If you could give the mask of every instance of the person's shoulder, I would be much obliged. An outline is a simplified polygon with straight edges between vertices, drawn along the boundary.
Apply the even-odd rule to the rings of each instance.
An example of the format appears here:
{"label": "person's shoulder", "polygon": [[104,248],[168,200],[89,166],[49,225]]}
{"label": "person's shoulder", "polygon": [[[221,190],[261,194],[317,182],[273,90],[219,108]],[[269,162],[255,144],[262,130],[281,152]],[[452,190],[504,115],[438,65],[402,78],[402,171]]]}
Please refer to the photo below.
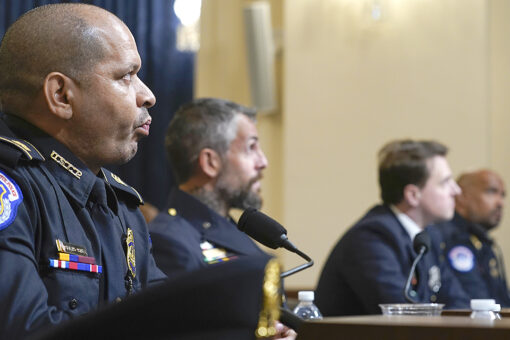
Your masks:
{"label": "person's shoulder", "polygon": [[382,205],[376,205],[369,209],[357,222],[352,225],[338,241],[335,247],[335,250],[355,248],[361,243],[378,243],[381,239],[392,238],[396,228],[398,227],[398,222],[390,209]]}
{"label": "person's shoulder", "polygon": [[134,205],[138,206],[144,203],[142,196],[138,192],[138,191],[123,181],[120,177],[108,170],[103,168],[102,170],[106,181],[108,182],[115,191],[120,200],[126,201]]}
{"label": "person's shoulder", "polygon": [[347,231],[336,245],[337,251],[347,254],[357,253],[360,246],[367,247],[374,249],[381,247],[390,247],[399,250],[409,237],[407,233],[389,207],[382,205],[377,205],[372,208],[355,224]]}
{"label": "person's shoulder", "polygon": [[[31,175],[25,170],[21,170],[29,164],[32,168],[33,162],[44,161],[44,158],[38,150],[28,142],[8,136],[0,135],[0,230],[3,230],[15,222],[18,212],[18,207],[31,196],[29,192],[32,192],[30,188]],[[42,190],[38,184],[38,191]]]}
{"label": "person's shoulder", "polygon": [[453,219],[448,221],[437,223],[426,228],[431,235],[437,238],[446,243],[446,246],[449,247],[457,243],[464,243],[469,242],[470,233],[468,227],[467,222],[461,217],[456,215]]}
{"label": "person's shoulder", "polygon": [[396,227],[398,229],[399,223],[395,216],[392,212],[391,209],[386,206],[382,205],[376,205],[369,210],[352,228],[353,232],[361,232],[368,231],[383,232],[387,231],[392,232]]}
{"label": "person's shoulder", "polygon": [[181,216],[176,208],[168,208],[167,210],[159,213],[148,225],[149,231],[153,237],[157,237],[157,235],[163,235],[168,238],[172,238],[179,239],[185,237],[185,235],[189,236],[193,236],[200,237],[200,233],[182,216]]}
{"label": "person's shoulder", "polygon": [[5,169],[13,169],[24,164],[35,162],[45,161],[45,159],[41,153],[30,143],[24,140],[4,135],[0,135],[0,165]]}

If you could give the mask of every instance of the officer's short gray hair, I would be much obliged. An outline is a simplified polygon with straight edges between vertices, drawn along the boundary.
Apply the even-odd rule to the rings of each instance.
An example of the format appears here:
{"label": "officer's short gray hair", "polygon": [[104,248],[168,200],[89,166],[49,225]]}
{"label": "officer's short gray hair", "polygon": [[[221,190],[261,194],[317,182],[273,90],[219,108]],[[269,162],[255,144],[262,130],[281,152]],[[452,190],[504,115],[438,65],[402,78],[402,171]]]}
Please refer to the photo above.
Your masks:
{"label": "officer's short gray hair", "polygon": [[181,106],[175,114],[168,128],[165,141],[167,153],[176,180],[178,184],[184,183],[193,175],[198,165],[198,157],[201,150],[205,148],[209,148],[217,152],[223,158],[237,134],[237,119],[241,113],[253,121],[256,119],[256,111],[252,109],[227,100],[212,98],[200,98]]}

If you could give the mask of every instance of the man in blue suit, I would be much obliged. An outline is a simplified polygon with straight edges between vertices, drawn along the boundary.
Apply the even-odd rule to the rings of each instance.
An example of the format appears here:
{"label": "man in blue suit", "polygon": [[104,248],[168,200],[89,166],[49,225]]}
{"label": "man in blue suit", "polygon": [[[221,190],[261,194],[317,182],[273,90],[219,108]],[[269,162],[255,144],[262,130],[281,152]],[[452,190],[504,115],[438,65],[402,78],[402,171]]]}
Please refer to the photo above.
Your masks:
{"label": "man in blue suit", "polygon": [[260,196],[262,172],[267,167],[267,160],[258,142],[258,136],[255,124],[256,113],[252,110],[232,102],[219,99],[206,98],[195,100],[183,106],[178,110],[169,126],[166,139],[166,147],[175,177],[179,187],[171,191],[167,210],[159,214],[149,226],[155,259],[158,266],[170,277],[180,273],[192,271],[219,262],[228,261],[242,255],[259,255],[263,253],[247,235],[239,231],[234,222],[228,215],[231,208],[260,208],[262,201]]}
{"label": "man in blue suit", "polygon": [[[428,225],[435,222],[448,220],[453,216],[455,204],[455,196],[461,192],[453,178],[446,158],[447,148],[436,142],[403,140],[391,142],[383,147],[379,153],[379,181],[383,204],[375,206],[352,227],[345,234],[333,249],[323,269],[316,292],[316,303],[324,315],[356,315],[380,313],[379,303],[405,303],[404,288],[413,261],[417,255],[412,246],[414,237]],[[426,303],[430,302],[445,303],[447,307],[459,308],[468,306],[470,300],[444,262],[439,260],[439,250],[434,246],[439,242],[432,242],[433,246],[418,264],[409,294],[417,301]],[[436,240],[437,236],[433,234],[431,239]]]}

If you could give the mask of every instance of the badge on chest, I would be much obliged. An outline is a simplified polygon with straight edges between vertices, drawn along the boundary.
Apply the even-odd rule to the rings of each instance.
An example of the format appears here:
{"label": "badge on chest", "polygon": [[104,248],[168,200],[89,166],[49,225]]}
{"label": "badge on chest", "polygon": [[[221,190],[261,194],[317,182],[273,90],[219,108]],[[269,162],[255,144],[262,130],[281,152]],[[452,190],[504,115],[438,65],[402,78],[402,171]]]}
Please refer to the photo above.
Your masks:
{"label": "badge on chest", "polygon": [[228,261],[237,258],[237,255],[227,251],[226,249],[214,246],[214,245],[207,241],[203,241],[200,245],[202,251],[204,263],[205,262],[208,264],[213,264],[215,263]]}

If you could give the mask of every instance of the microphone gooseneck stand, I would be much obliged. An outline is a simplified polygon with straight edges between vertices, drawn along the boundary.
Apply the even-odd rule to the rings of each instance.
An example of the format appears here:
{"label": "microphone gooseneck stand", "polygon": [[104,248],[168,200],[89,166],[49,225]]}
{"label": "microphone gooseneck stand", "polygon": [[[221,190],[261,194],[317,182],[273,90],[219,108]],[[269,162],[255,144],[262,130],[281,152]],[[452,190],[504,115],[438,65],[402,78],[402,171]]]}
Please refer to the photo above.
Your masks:
{"label": "microphone gooseneck stand", "polygon": [[308,262],[291,269],[281,273],[279,277],[284,278],[291,275],[310,267],[313,266],[314,262],[309,256],[302,252],[296,247],[288,240],[286,235],[285,234],[281,236],[282,239],[285,238],[285,242],[283,247],[288,250],[295,253]]}
{"label": "microphone gooseneck stand", "polygon": [[404,292],[405,299],[410,303],[418,303],[418,301],[414,300],[409,294],[409,290],[413,275],[417,264],[421,259],[427,250],[428,249],[424,246],[423,245],[420,249],[420,250],[418,255],[414,261],[410,270],[410,272],[405,285]]}

